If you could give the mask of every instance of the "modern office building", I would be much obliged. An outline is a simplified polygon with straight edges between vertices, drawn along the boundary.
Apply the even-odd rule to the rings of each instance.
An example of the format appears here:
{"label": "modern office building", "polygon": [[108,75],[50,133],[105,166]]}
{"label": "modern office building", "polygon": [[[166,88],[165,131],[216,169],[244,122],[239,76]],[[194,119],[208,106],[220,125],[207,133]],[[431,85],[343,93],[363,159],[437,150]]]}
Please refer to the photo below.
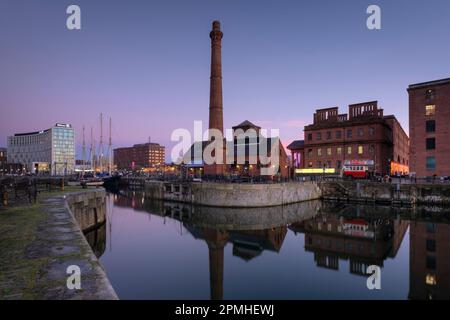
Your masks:
{"label": "modern office building", "polygon": [[37,173],[49,173],[53,175],[73,174],[75,165],[75,137],[74,130],[70,124],[57,124],[46,130],[34,132],[16,134],[8,137],[7,158],[7,163],[19,163],[23,165],[26,172]]}
{"label": "modern office building", "polygon": [[450,176],[450,133],[450,78],[445,79],[410,85],[407,90],[409,95],[409,117],[410,139],[411,140],[410,149],[411,166],[410,171],[420,178],[436,176]]}
{"label": "modern office building", "polygon": [[292,153],[292,158],[296,167],[306,169],[331,169],[338,173],[347,162],[367,163],[375,173],[382,174],[408,173],[409,159],[409,139],[394,115],[384,116],[383,109],[379,109],[377,101],[349,105],[349,114],[339,114],[338,107],[315,110],[314,123],[304,127],[304,140],[296,140],[288,146]]}
{"label": "modern office building", "polygon": [[137,144],[131,147],[126,147],[122,148],[114,149],[114,164],[118,170],[134,170],[146,168],[150,168],[165,165],[165,147],[157,143],[145,143],[143,144]]}

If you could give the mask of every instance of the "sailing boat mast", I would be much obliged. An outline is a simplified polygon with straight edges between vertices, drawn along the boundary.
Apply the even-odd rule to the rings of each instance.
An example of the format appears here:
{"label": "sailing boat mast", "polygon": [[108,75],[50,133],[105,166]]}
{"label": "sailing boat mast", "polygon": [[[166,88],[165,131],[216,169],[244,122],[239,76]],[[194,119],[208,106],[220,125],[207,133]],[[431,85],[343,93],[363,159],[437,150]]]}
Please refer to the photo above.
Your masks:
{"label": "sailing boat mast", "polygon": [[110,116],[109,121],[109,138],[108,155],[108,169],[109,175],[111,175],[112,169],[112,161],[113,157],[112,148],[112,121]]}
{"label": "sailing boat mast", "polygon": [[102,173],[103,171],[103,161],[104,157],[103,142],[103,113],[101,113],[100,116],[100,134],[99,159],[100,172]]}
{"label": "sailing boat mast", "polygon": [[94,158],[95,160],[94,147],[93,132],[93,128],[91,127],[90,139],[91,143],[90,144],[90,155],[91,169],[94,173],[95,171],[95,165]]}
{"label": "sailing boat mast", "polygon": [[83,134],[82,151],[82,165],[83,163],[82,172],[82,177],[83,179],[85,174],[86,160],[86,151],[85,134],[85,127],[83,124]]}

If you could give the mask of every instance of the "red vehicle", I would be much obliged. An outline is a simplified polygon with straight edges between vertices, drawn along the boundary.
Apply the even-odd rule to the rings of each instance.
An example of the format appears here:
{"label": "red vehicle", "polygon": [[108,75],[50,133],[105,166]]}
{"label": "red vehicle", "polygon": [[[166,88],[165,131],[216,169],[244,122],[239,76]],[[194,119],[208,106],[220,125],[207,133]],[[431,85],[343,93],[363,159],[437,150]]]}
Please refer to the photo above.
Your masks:
{"label": "red vehicle", "polygon": [[346,160],[342,169],[342,176],[345,178],[364,179],[368,178],[373,175],[373,161],[369,160]]}

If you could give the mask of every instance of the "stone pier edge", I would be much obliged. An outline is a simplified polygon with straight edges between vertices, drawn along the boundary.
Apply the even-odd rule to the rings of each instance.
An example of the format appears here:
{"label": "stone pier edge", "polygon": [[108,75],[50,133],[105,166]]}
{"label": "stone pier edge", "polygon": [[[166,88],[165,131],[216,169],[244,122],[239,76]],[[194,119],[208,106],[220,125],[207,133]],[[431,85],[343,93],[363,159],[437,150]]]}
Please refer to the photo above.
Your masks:
{"label": "stone pier edge", "polygon": [[[86,248],[89,253],[89,258],[95,262],[95,271],[97,274],[97,280],[99,280],[103,287],[97,294],[99,300],[117,300],[119,299],[105,272],[104,267],[99,260],[95,255],[84,234],[78,222],[75,218],[69,205],[68,200],[73,197],[89,193],[99,192],[100,190],[83,190],[85,191],[80,191],[62,194],[51,198],[64,198],[64,206],[70,214],[71,218],[77,227],[80,234],[83,240],[81,241]],[[106,192],[103,188],[101,191],[106,194]],[[81,275],[81,276],[83,280],[83,275]]]}

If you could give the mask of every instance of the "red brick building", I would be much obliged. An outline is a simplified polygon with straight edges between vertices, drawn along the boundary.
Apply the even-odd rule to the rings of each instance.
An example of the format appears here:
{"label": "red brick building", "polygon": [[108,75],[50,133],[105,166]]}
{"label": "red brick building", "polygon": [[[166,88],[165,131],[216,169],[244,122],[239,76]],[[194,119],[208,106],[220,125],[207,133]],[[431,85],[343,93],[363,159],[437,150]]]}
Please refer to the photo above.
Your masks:
{"label": "red brick building", "polygon": [[[224,140],[223,161],[223,176],[229,176],[234,174],[246,177],[258,177],[263,175],[261,169],[276,166],[272,176],[280,175],[278,176],[285,178],[289,177],[289,169],[287,155],[285,150],[279,138],[264,137],[260,132],[261,128],[250,121],[246,120],[238,125],[232,127],[233,131],[233,141]],[[203,153],[209,142],[204,140],[199,147],[200,154],[196,157],[194,143],[185,155],[183,162],[189,168],[191,173],[198,173],[203,171],[207,175],[211,175],[205,169],[206,167],[203,160]],[[265,156],[275,161],[272,163],[263,163],[261,157]],[[274,143],[278,143],[278,160],[271,152],[276,149]]]}
{"label": "red brick building", "polygon": [[410,171],[420,178],[434,176],[450,176],[450,133],[450,79],[445,79],[416,84],[410,85],[408,89],[409,99],[409,119],[411,146],[410,150],[411,162],[411,166]]}
{"label": "red brick building", "polygon": [[132,147],[129,147],[114,149],[114,163],[118,170],[135,170],[143,168],[149,168],[157,166],[164,165],[165,161],[165,147],[160,145],[157,143],[146,143],[142,144],[137,144]]}
{"label": "red brick building", "polygon": [[394,115],[383,116],[383,109],[379,109],[377,101],[368,102],[350,105],[348,114],[339,114],[338,107],[315,110],[313,124],[304,127],[304,140],[295,141],[287,148],[291,150],[294,164],[298,168],[333,168],[339,173],[346,161],[365,160],[373,164],[373,172],[381,174],[398,173],[407,173],[409,162],[409,141],[408,137]]}

